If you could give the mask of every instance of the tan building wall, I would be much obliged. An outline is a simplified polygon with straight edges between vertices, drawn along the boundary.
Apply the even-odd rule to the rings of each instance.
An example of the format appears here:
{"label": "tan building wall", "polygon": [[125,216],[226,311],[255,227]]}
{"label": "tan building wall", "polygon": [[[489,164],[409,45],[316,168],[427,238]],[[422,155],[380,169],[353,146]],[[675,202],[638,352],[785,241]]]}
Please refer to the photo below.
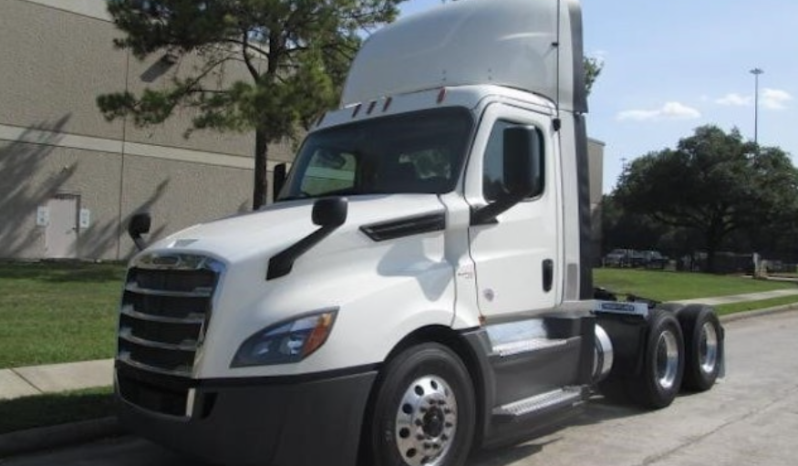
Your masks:
{"label": "tan building wall", "polygon": [[[112,38],[120,36],[105,10],[106,0],[5,0],[0,3],[0,84],[0,216],[0,257],[29,259],[65,256],[86,259],[124,259],[132,253],[133,245],[121,227],[134,212],[147,209],[153,213],[153,235],[159,237],[196,223],[248,209],[251,204],[254,135],[195,130],[188,139],[183,135],[191,125],[191,112],[182,111],[162,125],[140,128],[123,119],[107,122],[95,106],[98,94],[163,86],[173,76],[192,71],[198,62],[188,58],[166,66],[157,55],[143,62],[113,47]],[[74,208],[74,232],[56,232],[48,217],[58,200],[68,199]],[[292,157],[289,145],[270,146],[271,166]],[[243,67],[227,66],[226,79],[247,79]],[[70,235],[67,255],[57,235]]]}
{"label": "tan building wall", "polygon": [[593,249],[592,253],[594,265],[600,265],[601,261],[601,248],[602,240],[601,219],[602,213],[601,204],[603,193],[603,163],[605,143],[594,139],[589,139],[588,144],[588,150],[590,185],[590,193],[591,213],[592,229],[591,234]]}

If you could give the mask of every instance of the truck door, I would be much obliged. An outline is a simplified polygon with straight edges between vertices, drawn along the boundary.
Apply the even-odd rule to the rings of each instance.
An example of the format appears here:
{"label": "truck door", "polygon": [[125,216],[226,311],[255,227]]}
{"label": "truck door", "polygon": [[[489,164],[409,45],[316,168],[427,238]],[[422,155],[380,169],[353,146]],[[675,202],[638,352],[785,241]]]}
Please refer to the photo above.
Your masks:
{"label": "truck door", "polygon": [[544,189],[541,195],[526,199],[499,215],[496,223],[469,226],[470,253],[475,265],[479,307],[482,315],[489,319],[506,317],[516,313],[532,313],[553,308],[560,301],[562,277],[562,258],[560,254],[559,233],[561,229],[561,211],[557,208],[560,191],[558,180],[559,167],[556,155],[558,150],[550,116],[502,104],[493,104],[486,109],[476,138],[465,181],[466,198],[472,206],[483,206],[493,201],[503,188],[503,129],[516,125],[531,126],[538,130],[544,145]]}

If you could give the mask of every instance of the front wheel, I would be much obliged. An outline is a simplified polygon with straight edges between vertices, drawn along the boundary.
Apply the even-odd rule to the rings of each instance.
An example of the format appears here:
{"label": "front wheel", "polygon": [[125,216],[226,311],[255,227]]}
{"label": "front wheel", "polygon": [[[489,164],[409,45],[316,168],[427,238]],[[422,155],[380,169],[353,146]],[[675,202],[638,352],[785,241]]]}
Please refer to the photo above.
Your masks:
{"label": "front wheel", "polygon": [[372,411],[370,439],[370,464],[377,466],[457,466],[464,464],[470,449],[474,431],[475,415],[475,398],[472,383],[466,367],[457,355],[445,346],[434,343],[426,343],[406,349],[387,364],[377,390]]}

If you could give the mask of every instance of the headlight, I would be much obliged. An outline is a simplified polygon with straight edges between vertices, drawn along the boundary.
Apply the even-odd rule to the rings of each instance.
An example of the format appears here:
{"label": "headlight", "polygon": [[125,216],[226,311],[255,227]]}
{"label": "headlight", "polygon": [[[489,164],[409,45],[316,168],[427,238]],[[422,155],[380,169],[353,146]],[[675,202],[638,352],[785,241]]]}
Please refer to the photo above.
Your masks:
{"label": "headlight", "polygon": [[327,310],[322,312],[279,323],[261,330],[250,337],[240,346],[232,362],[230,367],[239,367],[293,363],[300,361],[314,352],[324,344],[331,331],[338,310]]}

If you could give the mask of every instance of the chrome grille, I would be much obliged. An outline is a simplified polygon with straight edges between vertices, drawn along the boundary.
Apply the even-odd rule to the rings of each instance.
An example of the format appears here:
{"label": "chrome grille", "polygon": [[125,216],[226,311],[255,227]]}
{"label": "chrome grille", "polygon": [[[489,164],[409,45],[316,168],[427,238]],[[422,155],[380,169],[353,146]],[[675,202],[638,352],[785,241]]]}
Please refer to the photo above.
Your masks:
{"label": "chrome grille", "polygon": [[152,372],[185,377],[191,377],[197,352],[203,340],[211,313],[213,294],[223,269],[222,263],[203,256],[191,255],[151,254],[139,258],[129,269],[121,304],[118,335],[118,360],[131,366]]}

